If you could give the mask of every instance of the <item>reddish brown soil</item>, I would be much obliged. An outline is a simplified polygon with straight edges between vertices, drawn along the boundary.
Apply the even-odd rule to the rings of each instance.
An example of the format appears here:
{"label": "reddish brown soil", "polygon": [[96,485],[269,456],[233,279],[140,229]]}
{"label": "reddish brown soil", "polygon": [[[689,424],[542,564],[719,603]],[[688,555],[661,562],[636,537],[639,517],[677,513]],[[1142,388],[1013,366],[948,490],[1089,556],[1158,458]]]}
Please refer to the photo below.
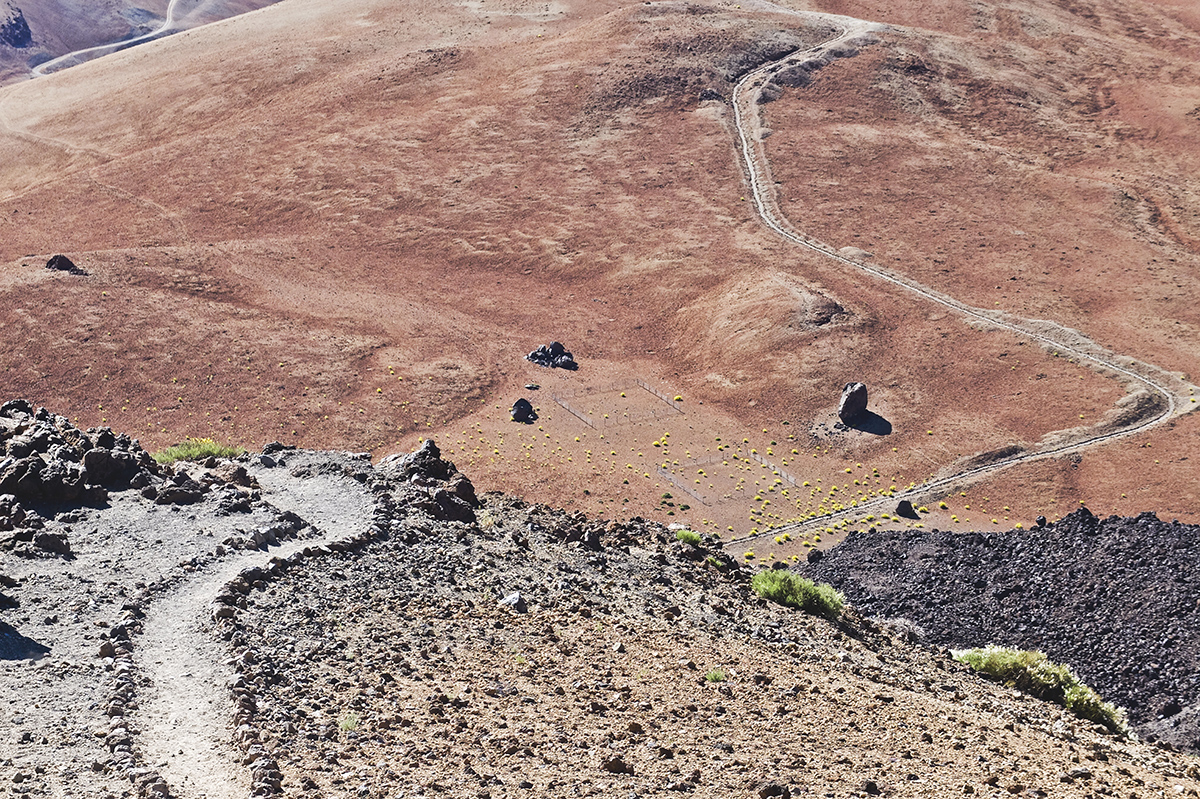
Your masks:
{"label": "reddish brown soil", "polygon": [[[750,519],[761,503],[734,494],[747,462],[724,463],[729,442],[804,480],[866,493],[921,480],[983,450],[1035,445],[1047,432],[1099,422],[1125,387],[1006,334],[985,331],[778,240],[756,221],[735,155],[727,105],[697,100],[706,87],[729,97],[738,54],[791,32],[793,46],[827,37],[829,26],[731,4],[621,3],[360,4],[352,10],[299,0],[0,90],[0,357],[4,393],[66,410],[82,424],[138,430],[151,450],[189,436],[212,436],[253,448],[270,441],[391,453],[432,434],[479,485],[607,515],[646,515],[740,533],[814,509],[807,487]],[[825,241],[872,251],[874,260],[967,302],[1072,325],[1109,348],[1185,374],[1197,372],[1195,171],[1197,22],[1186,8],[1107,2],[1072,12],[1032,3],[1007,11],[963,3],[828,3],[819,9],[927,29],[894,31],[766,107],[772,168],[795,226]],[[999,524],[1061,514],[1085,499],[1095,511],[1197,519],[1190,455],[1199,423],[1189,415],[1158,431],[1069,458],[1022,466],[967,490]],[[683,402],[668,416],[591,429],[552,400],[552,393],[636,384],[638,378]],[[864,380],[892,434],[819,435],[846,380]],[[521,356],[554,338],[565,342],[583,365],[578,373],[541,370]],[[618,391],[598,394],[592,414],[641,414],[656,403]],[[524,393],[543,413],[529,429],[509,422],[507,408]],[[53,252],[68,253],[89,275],[50,274],[41,267]],[[674,476],[711,502],[695,502],[653,467],[665,461]]]}

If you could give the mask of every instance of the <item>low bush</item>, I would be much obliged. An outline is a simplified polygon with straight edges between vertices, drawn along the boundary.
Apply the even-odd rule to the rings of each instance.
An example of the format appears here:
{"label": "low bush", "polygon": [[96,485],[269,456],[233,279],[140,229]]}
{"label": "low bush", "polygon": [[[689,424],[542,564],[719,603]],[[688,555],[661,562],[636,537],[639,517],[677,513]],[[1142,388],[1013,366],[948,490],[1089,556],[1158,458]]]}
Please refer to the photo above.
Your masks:
{"label": "low bush", "polygon": [[1079,717],[1102,725],[1115,732],[1127,735],[1129,731],[1124,711],[1105,701],[1092,688],[1081,682],[1068,666],[1052,662],[1041,652],[1015,649],[996,646],[954,651],[956,659],[969,665],[976,671],[996,681],[1026,693],[1061,705]]}
{"label": "low bush", "polygon": [[724,682],[727,678],[725,672],[719,669],[714,669],[706,673],[705,678],[707,682],[715,683]]}
{"label": "low bush", "polygon": [[811,614],[834,620],[840,616],[845,600],[844,595],[828,584],[819,584],[788,571],[771,569],[754,574],[750,584],[759,596],[779,604],[803,610]]}
{"label": "low bush", "polygon": [[691,545],[698,548],[701,544],[701,538],[699,534],[693,531],[685,529],[681,529],[677,531],[675,536],[677,540]]}
{"label": "low bush", "polygon": [[226,458],[232,458],[243,453],[243,449],[220,444],[210,438],[189,438],[185,441],[157,452],[153,456],[158,463],[169,464],[179,460],[194,461],[204,460],[209,457]]}

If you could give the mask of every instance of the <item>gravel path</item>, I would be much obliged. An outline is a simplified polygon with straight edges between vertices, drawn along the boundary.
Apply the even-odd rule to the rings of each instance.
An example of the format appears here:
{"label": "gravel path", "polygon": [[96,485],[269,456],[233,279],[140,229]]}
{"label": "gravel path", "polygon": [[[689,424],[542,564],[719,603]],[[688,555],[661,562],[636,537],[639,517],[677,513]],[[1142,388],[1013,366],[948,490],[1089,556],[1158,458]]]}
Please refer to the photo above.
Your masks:
{"label": "gravel path", "polygon": [[[147,608],[147,618],[134,651],[137,670],[149,683],[134,719],[140,727],[144,753],[179,799],[239,799],[250,794],[249,771],[234,764],[241,758],[233,745],[234,696],[225,689],[237,676],[228,662],[230,652],[212,623],[212,604],[222,588],[246,569],[268,567],[270,559],[285,559],[306,548],[319,547],[363,532],[370,524],[373,503],[368,492],[343,474],[347,461],[361,469],[362,464],[341,454],[301,453],[289,459],[289,469],[263,466],[263,458],[251,464],[252,472],[264,489],[264,500],[282,510],[294,512],[313,525],[310,536],[271,548],[268,552],[250,551],[225,559],[177,584],[170,592]],[[293,475],[309,473],[313,468],[326,471],[300,481]]]}

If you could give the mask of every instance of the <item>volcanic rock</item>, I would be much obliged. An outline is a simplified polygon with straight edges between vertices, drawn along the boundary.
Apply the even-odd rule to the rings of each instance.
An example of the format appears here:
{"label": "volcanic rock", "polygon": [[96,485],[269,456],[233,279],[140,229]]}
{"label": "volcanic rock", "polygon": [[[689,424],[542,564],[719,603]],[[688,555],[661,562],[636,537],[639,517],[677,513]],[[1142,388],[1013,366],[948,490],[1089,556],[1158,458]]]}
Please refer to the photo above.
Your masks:
{"label": "volcanic rock", "polygon": [[527,360],[544,367],[556,367],[574,371],[579,368],[571,352],[567,351],[562,343],[555,341],[547,345],[540,346],[526,356]]}
{"label": "volcanic rock", "polygon": [[46,265],[47,269],[66,272],[75,275],[84,275],[88,274],[84,270],[80,268],[65,255],[57,254],[49,259]]}
{"label": "volcanic rock", "polygon": [[413,478],[442,481],[448,481],[452,472],[457,472],[452,463],[442,460],[440,450],[432,439],[426,439],[416,451],[403,455],[394,455],[384,459],[379,463],[377,468],[386,474],[402,480],[409,480]]}
{"label": "volcanic rock", "polygon": [[530,424],[537,419],[537,415],[533,408],[532,404],[525,398],[520,398],[513,405],[510,413],[512,418],[515,422]]}
{"label": "volcanic rock", "polygon": [[868,394],[865,384],[858,382],[845,384],[842,392],[839,404],[838,415],[842,422],[850,423],[867,410]]}
{"label": "volcanic rock", "polygon": [[27,22],[20,9],[0,9],[0,13],[7,10],[7,14],[0,15],[0,44],[16,48],[28,48],[32,43],[32,34]]}
{"label": "volcanic rock", "polygon": [[157,490],[154,502],[160,505],[184,505],[193,504],[200,501],[204,493],[204,488],[185,473],[180,471],[172,477],[167,483]]}
{"label": "volcanic rock", "polygon": [[[919,530],[881,531],[873,535],[852,533],[820,561],[804,565],[805,576],[835,585],[864,615],[905,620],[920,627],[930,644],[961,649],[994,644],[1043,651],[1050,659],[1068,664],[1107,700],[1125,708],[1135,729],[1155,721],[1165,709],[1200,704],[1200,584],[1190,577],[1200,559],[1200,526],[1166,523],[1147,512],[1135,518],[1099,518],[1084,508],[1043,527],[1009,532],[967,533]],[[1184,719],[1168,731],[1158,730],[1158,739],[1193,748],[1200,737],[1200,719]]]}

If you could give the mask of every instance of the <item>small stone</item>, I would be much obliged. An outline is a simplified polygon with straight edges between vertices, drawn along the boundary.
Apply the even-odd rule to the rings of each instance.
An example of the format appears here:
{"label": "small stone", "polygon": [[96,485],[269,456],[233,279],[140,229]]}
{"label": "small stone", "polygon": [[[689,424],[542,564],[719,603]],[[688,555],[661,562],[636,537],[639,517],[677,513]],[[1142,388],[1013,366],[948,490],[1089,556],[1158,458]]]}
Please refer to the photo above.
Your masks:
{"label": "small stone", "polygon": [[526,399],[522,397],[517,400],[513,405],[510,414],[513,421],[520,423],[529,424],[538,418],[537,414],[534,410],[532,404]]}
{"label": "small stone", "polygon": [[634,775],[634,769],[619,756],[615,756],[602,761],[602,769],[610,773],[617,774],[623,774]]}
{"label": "small stone", "polygon": [[758,790],[758,796],[762,799],[769,799],[772,797],[779,797],[782,799],[791,799],[791,793],[788,787],[774,782],[765,784]]}
{"label": "small stone", "polygon": [[498,605],[509,607],[519,613],[526,613],[528,610],[527,604],[519,592],[513,592],[499,601]]}

